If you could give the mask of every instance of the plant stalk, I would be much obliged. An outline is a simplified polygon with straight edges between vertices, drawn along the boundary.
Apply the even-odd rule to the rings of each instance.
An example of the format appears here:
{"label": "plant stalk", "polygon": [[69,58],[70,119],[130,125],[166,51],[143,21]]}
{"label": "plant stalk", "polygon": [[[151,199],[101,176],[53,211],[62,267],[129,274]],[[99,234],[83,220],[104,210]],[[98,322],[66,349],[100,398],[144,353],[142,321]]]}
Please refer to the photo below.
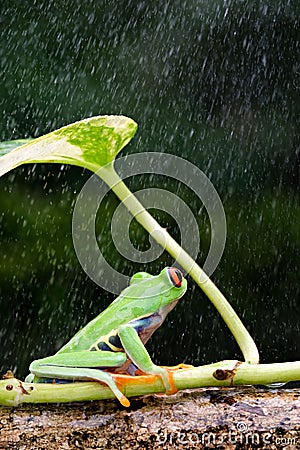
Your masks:
{"label": "plant stalk", "polygon": [[112,163],[96,171],[92,168],[101,179],[106,182],[116,195],[127,208],[134,217],[164,249],[168,251],[169,253],[194,280],[208,297],[218,311],[233,335],[241,351],[246,362],[250,364],[258,364],[259,360],[259,354],[256,346],[252,338],[240,319],[232,307],[221,292],[194,260],[190,256],[170,235],[147,211],[125,184],[116,172]]}
{"label": "plant stalk", "polygon": [[[240,385],[264,385],[274,383],[283,383],[300,380],[300,361],[282,363],[250,365],[246,363],[240,363],[236,361],[223,361],[214,364],[186,369],[175,370],[173,377],[175,387],[179,390],[214,386],[219,387],[230,387]],[[0,405],[11,406],[16,406],[22,403],[57,403],[109,399],[114,398],[112,391],[106,386],[97,382],[81,382],[64,384],[28,383],[12,378],[0,381]],[[151,375],[136,376],[114,375],[115,380],[127,397],[157,393],[164,393],[165,389],[160,377]],[[215,376],[216,370],[223,371],[229,374],[228,378],[224,380],[217,380]]]}

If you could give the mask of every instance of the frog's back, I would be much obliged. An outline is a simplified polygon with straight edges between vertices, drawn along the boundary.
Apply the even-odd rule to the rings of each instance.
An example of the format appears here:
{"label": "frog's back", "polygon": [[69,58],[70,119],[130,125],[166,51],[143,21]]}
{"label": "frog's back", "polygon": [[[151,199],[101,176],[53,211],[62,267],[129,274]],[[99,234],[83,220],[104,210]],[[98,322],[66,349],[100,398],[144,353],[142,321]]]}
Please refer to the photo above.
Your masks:
{"label": "frog's back", "polygon": [[89,350],[95,342],[111,333],[113,330],[117,330],[120,326],[138,318],[147,316],[158,310],[160,305],[160,296],[157,291],[153,292],[148,287],[146,293],[140,285],[138,290],[134,290],[131,286],[126,289],[101,313],[83,328],[64,346],[57,353],[76,351]]}

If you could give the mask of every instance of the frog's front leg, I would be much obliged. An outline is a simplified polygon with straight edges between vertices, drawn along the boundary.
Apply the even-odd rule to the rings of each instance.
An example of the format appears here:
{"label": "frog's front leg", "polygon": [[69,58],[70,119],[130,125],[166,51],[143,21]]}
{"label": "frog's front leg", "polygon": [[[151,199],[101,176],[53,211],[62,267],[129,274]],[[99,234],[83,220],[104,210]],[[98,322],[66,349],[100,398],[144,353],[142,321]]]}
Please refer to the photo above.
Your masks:
{"label": "frog's front leg", "polygon": [[30,372],[38,377],[45,378],[56,378],[65,380],[80,381],[98,381],[107,384],[123,406],[129,406],[130,404],[128,400],[124,395],[117,387],[115,382],[110,374],[100,369],[122,366],[126,361],[126,355],[120,352],[98,351],[81,351],[79,352],[63,352],[49,357],[34,361],[30,366]]}
{"label": "frog's front leg", "polygon": [[[136,324],[141,324],[144,319],[141,319],[119,327],[119,336],[123,347],[128,357],[133,363],[136,366],[145,373],[149,374],[158,375],[161,377],[167,393],[170,394],[178,391],[174,386],[171,373],[165,368],[155,365],[152,361],[141,339],[141,333],[139,333],[139,328]],[[160,325],[155,325],[155,329]]]}

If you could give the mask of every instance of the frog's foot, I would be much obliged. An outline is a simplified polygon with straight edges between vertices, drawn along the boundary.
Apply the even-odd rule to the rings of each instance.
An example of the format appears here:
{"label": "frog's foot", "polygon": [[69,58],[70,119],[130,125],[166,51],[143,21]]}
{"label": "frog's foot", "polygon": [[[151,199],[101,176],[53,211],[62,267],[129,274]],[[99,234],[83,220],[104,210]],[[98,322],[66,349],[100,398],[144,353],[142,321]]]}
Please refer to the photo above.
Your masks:
{"label": "frog's foot", "polygon": [[[102,380],[110,387],[111,390],[119,401],[124,407],[129,407],[130,405],[130,403],[127,397],[120,391],[112,377],[111,378],[113,379],[109,380],[107,379],[106,381]],[[121,384],[120,382],[119,384]]]}
{"label": "frog's foot", "polygon": [[103,382],[109,386],[109,387],[116,397],[124,407],[129,407],[130,403],[128,399],[120,390],[117,386],[116,382],[115,382],[113,374],[106,372],[99,371],[98,379],[97,381]]}
{"label": "frog's foot", "polygon": [[165,366],[161,366],[159,367],[163,370],[163,374],[162,372],[161,377],[165,387],[165,393],[166,395],[170,395],[174,394],[178,392],[178,388],[175,386],[174,377],[174,372],[173,368],[170,368]]}
{"label": "frog's foot", "polygon": [[166,376],[161,375],[166,389],[165,395],[170,395],[174,394],[178,392],[178,388],[175,385],[174,378],[174,374],[177,370],[194,368],[194,366],[187,364],[181,363],[175,366],[160,366],[161,369],[163,369]]}
{"label": "frog's foot", "polygon": [[181,369],[190,369],[194,368],[194,366],[190,364],[180,363],[178,365],[172,366],[160,366],[171,371],[173,370],[174,371]]}
{"label": "frog's foot", "polygon": [[118,398],[118,399],[122,405],[122,406],[127,407],[131,406],[130,405],[130,403],[126,396],[122,395],[119,397]]}

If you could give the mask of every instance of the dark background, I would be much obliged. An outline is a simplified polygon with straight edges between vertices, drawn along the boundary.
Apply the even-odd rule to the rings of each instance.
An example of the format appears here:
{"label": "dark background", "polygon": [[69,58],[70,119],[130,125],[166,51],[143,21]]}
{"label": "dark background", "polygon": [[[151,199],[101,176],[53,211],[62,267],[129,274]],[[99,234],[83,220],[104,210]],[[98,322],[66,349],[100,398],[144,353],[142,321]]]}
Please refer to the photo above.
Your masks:
{"label": "dark background", "polygon": [[[169,152],[186,158],[203,170],[219,192],[227,216],[228,236],[225,252],[213,278],[239,314],[257,343],[263,362],[300,360],[299,319],[299,251],[300,247],[299,170],[299,67],[299,1],[258,2],[254,1],[100,1],[1,1],[0,32],[1,39],[0,56],[0,139],[5,140],[39,136],[76,120],[98,114],[124,114],[136,120],[140,126],[137,135],[121,154],[148,151]],[[103,291],[85,275],[75,256],[71,234],[72,209],[78,193],[90,175],[88,171],[60,165],[29,165],[15,170],[0,180],[0,325],[1,371],[12,368],[19,377],[25,377],[30,360],[52,354],[112,300],[113,296]],[[215,310],[193,281],[189,280],[189,291],[148,345],[152,357],[157,363],[170,364],[182,361],[201,364],[227,358],[242,358],[238,348]],[[128,181],[133,190],[154,185],[173,189],[187,201],[197,217],[201,234],[202,249],[198,262],[203,264],[210,239],[209,222],[197,198],[170,180],[145,177]],[[173,261],[167,254],[152,264],[137,267],[115,254],[115,267],[129,275],[140,269],[156,273]],[[109,238],[108,218],[119,202],[111,194],[99,215],[98,231],[105,243]],[[147,235],[133,223],[132,235],[136,245],[147,249]],[[155,217],[177,238],[178,230],[171,218],[154,211]],[[113,251],[107,243],[107,255]]]}

